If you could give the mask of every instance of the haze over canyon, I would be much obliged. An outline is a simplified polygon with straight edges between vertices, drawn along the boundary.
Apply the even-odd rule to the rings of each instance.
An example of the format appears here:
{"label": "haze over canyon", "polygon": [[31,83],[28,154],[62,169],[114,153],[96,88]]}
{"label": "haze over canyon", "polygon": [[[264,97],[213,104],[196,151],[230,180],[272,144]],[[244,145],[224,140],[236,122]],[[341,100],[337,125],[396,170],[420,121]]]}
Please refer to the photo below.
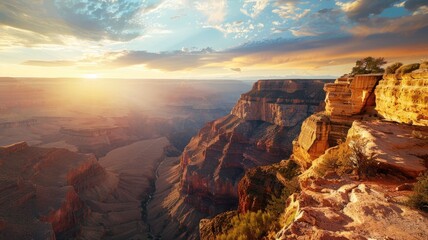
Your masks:
{"label": "haze over canyon", "polygon": [[0,0],[0,240],[100,240],[268,240],[427,240],[428,233],[428,1],[417,0],[133,0]]}

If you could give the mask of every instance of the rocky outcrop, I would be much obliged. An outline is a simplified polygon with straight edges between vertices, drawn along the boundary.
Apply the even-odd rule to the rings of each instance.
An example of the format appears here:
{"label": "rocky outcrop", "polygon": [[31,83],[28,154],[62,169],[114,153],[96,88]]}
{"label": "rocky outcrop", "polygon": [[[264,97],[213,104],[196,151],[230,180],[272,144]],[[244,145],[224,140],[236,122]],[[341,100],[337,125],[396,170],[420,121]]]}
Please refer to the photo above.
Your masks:
{"label": "rocky outcrop", "polygon": [[[175,236],[182,236],[188,239],[198,238],[198,224],[200,219],[218,214],[238,206],[238,184],[247,169],[260,166],[276,163],[289,156],[292,149],[292,141],[298,134],[302,121],[308,116],[321,109],[324,96],[322,88],[326,81],[316,80],[266,80],[255,83],[251,91],[242,95],[229,115],[206,124],[185,148],[180,159],[180,166],[182,173],[176,190],[172,190],[166,198],[164,205],[167,205],[164,211],[170,213],[170,218],[174,219],[180,227],[185,229],[186,235],[179,235],[183,232],[177,231]],[[162,228],[157,230],[163,232]]]}
{"label": "rocky outcrop", "polygon": [[[305,171],[299,176],[300,192],[296,192],[287,199],[286,208],[280,215],[276,223],[282,226],[280,230],[267,233],[278,239],[426,239],[428,235],[426,215],[404,204],[412,192],[412,184],[418,176],[427,172],[428,129],[426,125],[427,79],[426,70],[398,75],[385,75],[381,81],[381,75],[361,75],[354,78],[343,77],[336,80],[334,84],[326,84],[326,111],[312,115],[303,122],[301,133],[293,143],[293,154],[290,159],[296,161]],[[268,210],[262,200],[276,195],[274,190],[277,182],[271,171],[262,171],[261,167],[247,171],[239,185],[240,211]],[[205,220],[201,222],[201,233],[207,238],[220,229],[223,233],[228,230],[215,225],[214,217],[213,221]],[[273,166],[264,166],[263,169],[272,169]]]}
{"label": "rocky outcrop", "polygon": [[232,227],[231,220],[232,218],[238,214],[238,212],[234,211],[230,211],[219,214],[211,219],[202,219],[199,224],[200,234],[200,239],[209,240],[216,240],[216,237],[230,229]]}
{"label": "rocky outcrop", "polygon": [[293,143],[293,157],[302,167],[307,168],[310,166],[312,161],[324,153],[330,147],[337,145],[339,141],[343,141],[346,137],[348,131],[352,124],[355,120],[371,118],[377,116],[374,111],[375,103],[375,88],[383,75],[374,74],[367,74],[365,75],[358,75],[354,77],[349,77],[345,76],[337,79],[334,83],[329,83],[325,84],[324,89],[326,92],[325,105],[325,111],[311,116],[303,122],[301,131],[298,138]]}
{"label": "rocky outcrop", "polygon": [[49,149],[30,147],[24,142],[0,148],[0,192],[0,215],[4,225],[3,236],[23,237],[19,239],[27,239],[38,236],[42,239],[53,239],[57,236],[69,237],[75,236],[78,229],[78,223],[82,222],[89,213],[89,209],[85,205],[73,186],[69,181],[69,175],[85,175],[86,166],[98,165],[96,159],[93,155],[78,154],[62,149]]}
{"label": "rocky outcrop", "polygon": [[243,214],[249,211],[257,212],[259,210],[265,209],[273,197],[280,197],[284,189],[287,188],[292,192],[296,189],[291,190],[289,189],[295,187],[290,185],[290,180],[298,175],[299,172],[297,164],[293,161],[284,160],[279,163],[271,165],[258,167],[248,170],[240,181],[238,187],[239,201],[238,212]]}
{"label": "rocky outcrop", "polygon": [[30,147],[24,142],[0,148],[0,229],[0,239],[11,239],[56,239],[107,239],[111,238],[126,239],[144,239],[148,231],[147,223],[143,220],[142,201],[149,198],[155,176],[155,169],[158,162],[164,158],[164,148],[170,144],[166,138],[159,138],[137,142],[110,152],[107,156],[99,160],[92,154],[84,154],[72,152],[65,149]]}
{"label": "rocky outcrop", "polygon": [[303,80],[299,81],[287,80],[270,80],[266,81],[259,81],[255,83],[251,91],[242,95],[233,109],[231,113],[241,119],[248,121],[254,120],[266,122],[280,126],[291,127],[296,125],[306,118],[308,112],[316,112],[322,110],[319,100],[324,97],[324,93],[318,88],[325,82],[317,81],[307,81]]}
{"label": "rocky outcrop", "polygon": [[353,144],[356,144],[365,158],[371,161],[375,161],[379,171],[386,173],[391,172],[398,172],[410,178],[415,178],[427,171],[428,163],[428,128],[411,125],[406,125],[377,121],[365,122],[355,121],[349,131],[347,138],[347,142],[353,141]]}
{"label": "rocky outcrop", "polygon": [[208,215],[213,215],[236,206],[238,197],[237,185],[245,170],[257,166],[271,164],[279,161],[291,153],[291,140],[296,137],[303,119],[318,110],[323,99],[322,88],[324,82],[317,80],[313,81],[305,80],[300,81],[284,80],[266,80],[255,83],[251,91],[242,95],[230,115],[210,123],[201,130],[197,136],[193,138],[184,151],[181,158],[181,166],[183,170],[183,174],[180,186],[182,191],[185,195],[186,201],[194,205],[196,209]]}
{"label": "rocky outcrop", "polygon": [[385,75],[383,79],[379,83],[379,85],[376,89],[376,109],[379,114],[387,120],[414,125],[428,126],[428,72],[414,72],[399,76],[392,74]]}
{"label": "rocky outcrop", "polygon": [[302,182],[302,192],[291,196],[288,200],[286,209],[284,213],[285,225],[276,235],[276,239],[305,239],[309,236],[316,239],[391,239],[425,239],[428,235],[427,225],[428,219],[418,211],[401,204],[403,193],[397,194],[394,189],[397,184],[364,183],[332,177],[334,178],[324,178],[308,179]]}

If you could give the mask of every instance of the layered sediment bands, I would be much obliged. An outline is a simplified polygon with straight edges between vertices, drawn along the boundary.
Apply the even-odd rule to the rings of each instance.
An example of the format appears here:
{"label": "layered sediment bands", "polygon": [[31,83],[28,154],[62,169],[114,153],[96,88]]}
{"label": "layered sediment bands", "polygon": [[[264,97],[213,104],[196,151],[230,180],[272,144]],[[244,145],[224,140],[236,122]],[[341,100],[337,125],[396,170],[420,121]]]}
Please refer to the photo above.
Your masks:
{"label": "layered sediment bands", "polygon": [[377,116],[374,110],[375,104],[375,89],[382,76],[378,74],[369,74],[367,75],[358,75],[354,77],[343,77],[336,79],[334,83],[329,83],[325,84],[324,89],[326,93],[325,104],[325,111],[311,116],[303,122],[301,131],[297,140],[293,142],[293,158],[297,162],[304,168],[310,167],[312,161],[324,153],[330,147],[337,145],[339,141],[345,140],[348,131],[354,121],[357,120],[368,119]]}
{"label": "layered sediment bands", "polygon": [[323,154],[325,150],[329,147],[329,134],[331,131],[331,125],[329,117],[322,113],[318,113],[310,116],[304,121],[302,125],[301,132],[298,137],[298,139],[293,142],[293,155],[295,160],[304,168],[308,168],[310,164],[307,160],[313,160]]}
{"label": "layered sediment bands", "polygon": [[381,74],[369,74],[365,75],[357,75],[352,78],[339,78],[333,83],[326,84],[324,88],[326,92],[326,113],[332,116],[333,119],[336,116],[351,116],[364,113],[369,106],[374,106],[373,95],[375,88],[382,76]]}
{"label": "layered sediment bands", "polygon": [[405,74],[399,77],[392,74],[385,75],[382,81],[381,80],[376,90],[376,109],[381,116],[388,120],[415,125],[428,126],[428,72],[420,72],[418,73],[413,73]]}
{"label": "layered sediment bands", "polygon": [[235,115],[241,119],[249,121],[254,120],[266,122],[280,126],[291,127],[296,125],[306,118],[308,112],[314,112],[322,110],[320,106],[320,99],[324,98],[324,93],[320,90],[325,82],[321,81],[295,80],[268,80],[264,81],[259,81],[255,83],[251,91],[242,95],[238,102],[232,110],[231,114]]}
{"label": "layered sediment bands", "polygon": [[105,127],[83,128],[61,128],[59,132],[64,135],[66,142],[75,146],[82,152],[94,153],[98,156],[103,156],[109,151],[119,146],[130,142],[133,138],[129,136],[123,128],[115,126]]}
{"label": "layered sediment bands", "polygon": [[[321,109],[324,98],[323,87],[325,81],[315,80],[266,80],[255,83],[251,91],[242,95],[229,115],[209,123],[193,138],[184,150],[180,160],[180,165],[183,171],[179,187],[185,203],[198,211],[202,217],[212,216],[236,207],[238,203],[238,183],[248,168],[276,163],[290,155],[292,148],[292,141],[298,134],[302,121],[308,116]],[[187,226],[192,229],[196,226]]]}
{"label": "layered sediment bands", "polygon": [[89,166],[98,164],[94,156],[74,153],[63,149],[49,149],[30,147],[25,143],[19,143],[12,146],[0,147],[0,203],[0,217],[4,224],[3,229],[0,234],[3,237],[10,236],[15,239],[19,236],[23,239],[29,239],[29,236],[44,239],[53,239],[57,236],[73,237],[78,229],[78,223],[82,222],[89,213],[89,210],[77,193],[75,189],[69,181],[69,176],[84,175]]}

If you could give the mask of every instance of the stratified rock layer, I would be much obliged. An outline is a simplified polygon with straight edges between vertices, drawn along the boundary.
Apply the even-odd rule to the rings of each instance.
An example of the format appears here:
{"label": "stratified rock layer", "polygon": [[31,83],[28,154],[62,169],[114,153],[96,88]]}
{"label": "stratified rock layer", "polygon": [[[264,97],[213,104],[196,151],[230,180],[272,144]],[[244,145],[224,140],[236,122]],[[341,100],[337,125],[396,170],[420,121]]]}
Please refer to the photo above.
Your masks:
{"label": "stratified rock layer", "polygon": [[[198,223],[201,218],[210,217],[238,206],[238,184],[247,169],[279,162],[290,155],[292,148],[292,140],[298,135],[302,121],[308,116],[321,109],[325,96],[322,89],[326,81],[316,80],[266,80],[255,83],[251,91],[242,95],[229,115],[209,123],[193,138],[184,150],[180,160],[180,166],[182,173],[177,190],[171,190],[170,196],[166,197],[167,206],[165,211],[170,214],[169,218],[174,220],[179,225],[186,228],[185,238],[190,239],[198,238]],[[180,194],[177,200],[177,191]],[[176,235],[180,235],[179,230]]]}
{"label": "stratified rock layer", "polygon": [[187,201],[192,203],[199,211],[212,215],[236,206],[238,196],[237,185],[247,168],[275,163],[287,157],[291,152],[291,142],[297,135],[300,129],[300,124],[305,118],[319,109],[324,96],[322,89],[324,82],[318,80],[314,81],[270,80],[256,82],[251,91],[242,95],[233,109],[230,115],[210,123],[201,130],[197,136],[193,138],[185,149],[181,158],[181,165],[183,172],[181,183],[181,191],[186,194]]}
{"label": "stratified rock layer", "polygon": [[94,156],[75,153],[64,149],[49,149],[30,147],[24,142],[0,148],[0,219],[3,223],[0,238],[5,239],[55,239],[55,235],[67,237],[75,235],[79,224],[90,212],[78,194],[78,190],[84,187],[78,179],[87,175],[89,169],[97,169],[96,174],[104,175],[105,171],[99,166]]}
{"label": "stratified rock layer", "polygon": [[343,141],[346,137],[348,131],[352,124],[356,120],[365,119],[376,116],[374,111],[375,103],[375,89],[382,76],[378,74],[369,74],[367,75],[358,75],[354,77],[343,77],[339,78],[333,83],[329,83],[325,84],[324,89],[326,92],[325,104],[326,102],[325,112],[315,114],[311,116],[303,122],[301,131],[297,140],[293,142],[293,158],[304,168],[308,168],[313,160],[321,155],[330,147],[337,145],[339,141]]}
{"label": "stratified rock layer", "polygon": [[376,89],[376,109],[380,115],[382,115],[385,119],[402,123],[406,123],[415,125],[428,126],[428,72],[421,72],[419,73],[411,73],[400,76],[400,78],[393,74],[385,75],[383,79],[379,83],[379,85]]}

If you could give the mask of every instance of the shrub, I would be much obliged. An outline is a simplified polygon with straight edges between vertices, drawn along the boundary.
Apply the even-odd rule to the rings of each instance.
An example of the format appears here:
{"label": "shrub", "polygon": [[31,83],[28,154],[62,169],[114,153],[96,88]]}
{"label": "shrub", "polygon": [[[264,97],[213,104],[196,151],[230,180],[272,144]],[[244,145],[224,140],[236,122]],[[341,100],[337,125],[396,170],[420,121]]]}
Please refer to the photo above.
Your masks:
{"label": "shrub", "polygon": [[260,211],[254,212],[248,212],[244,214],[238,214],[237,216],[233,217],[231,221],[233,226],[228,232],[219,236],[218,239],[223,240],[253,240],[260,239],[267,234],[272,227],[277,218],[270,213],[259,210]]}
{"label": "shrub", "polygon": [[377,58],[369,57],[367,57],[356,61],[356,65],[354,66],[350,75],[363,74],[380,73],[384,73],[384,69],[380,67],[387,63],[383,57]]}
{"label": "shrub", "polygon": [[425,173],[425,174],[418,178],[418,182],[415,185],[414,189],[414,193],[410,198],[408,203],[413,207],[414,207],[423,211],[428,212],[428,173]]}
{"label": "shrub", "polygon": [[286,208],[286,202],[289,196],[294,193],[299,191],[299,184],[297,178],[297,165],[292,161],[287,161],[286,166],[281,166],[277,171],[292,179],[284,178],[284,188],[283,188],[280,196],[272,195],[267,207],[265,209],[254,212],[249,211],[244,214],[239,214],[233,217],[231,221],[232,227],[226,232],[219,235],[218,239],[225,240],[234,240],[236,239],[249,240],[265,238],[270,238],[280,229],[280,219]]}
{"label": "shrub", "polygon": [[385,71],[386,74],[394,74],[398,68],[400,68],[403,64],[401,62],[397,62],[393,64],[388,66]]}
{"label": "shrub", "polygon": [[415,70],[419,69],[420,65],[419,63],[413,63],[415,64],[410,64],[404,65],[397,69],[395,73],[398,75],[402,75],[404,74],[413,72]]}

